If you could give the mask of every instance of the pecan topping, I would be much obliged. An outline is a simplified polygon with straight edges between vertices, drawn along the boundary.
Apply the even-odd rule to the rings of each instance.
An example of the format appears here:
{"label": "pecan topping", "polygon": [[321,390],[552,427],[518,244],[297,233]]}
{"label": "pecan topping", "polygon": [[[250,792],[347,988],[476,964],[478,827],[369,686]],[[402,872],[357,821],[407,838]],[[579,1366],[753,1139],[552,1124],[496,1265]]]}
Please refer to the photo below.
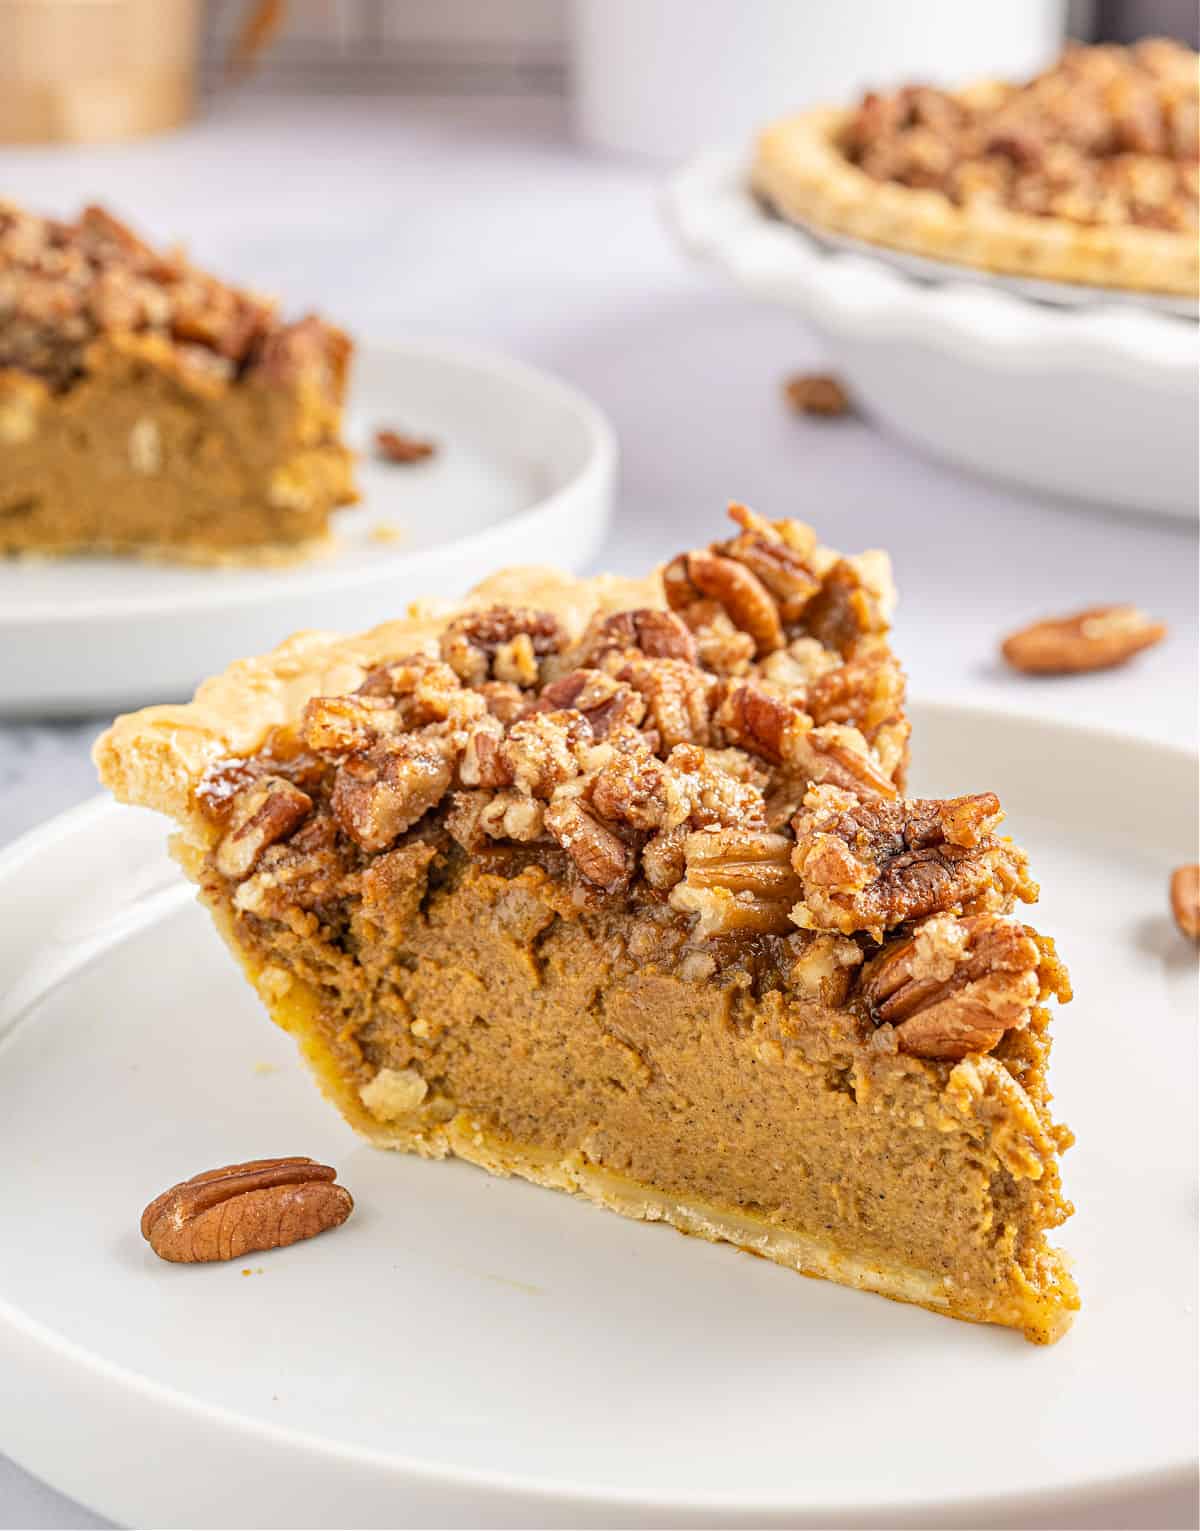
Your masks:
{"label": "pecan topping", "polygon": [[911,85],[888,95],[868,94],[844,128],[840,144],[845,155],[870,177],[939,192],[959,206],[1009,207],[1032,216],[1061,218],[1083,225],[1132,225],[1192,232],[1196,225],[1197,90],[1196,55],[1181,44],[1154,38],[1130,48],[1069,46],[1054,66],[1026,82],[964,96]]}
{"label": "pecan topping", "polygon": [[437,451],[435,443],[391,428],[382,428],[375,432],[375,444],[377,455],[385,461],[400,464],[408,464],[426,460]]}
{"label": "pecan topping", "polygon": [[947,913],[924,921],[909,939],[893,942],[863,968],[860,991],[876,1020],[894,1025],[900,1051],[928,1058],[960,1060],[969,1053],[989,1053],[1006,1031],[1026,1026],[1043,989],[1039,971],[1043,957],[1037,943],[1022,925],[988,913],[957,919]]}
{"label": "pecan topping", "polygon": [[668,751],[679,744],[707,744],[710,740],[710,705],[717,686],[714,679],[683,659],[637,659],[626,663],[618,673],[618,678],[632,686],[644,701],[646,727],[656,730],[663,749]]}
{"label": "pecan topping", "polygon": [[1192,864],[1179,867],[1173,872],[1170,883],[1170,900],[1174,919],[1181,933],[1194,940],[1200,940],[1200,865]]}
{"label": "pecan topping", "polygon": [[546,685],[532,710],[551,712],[572,708],[582,714],[596,739],[605,739],[614,728],[635,727],[641,723],[646,713],[645,703],[633,688],[621,683],[626,677],[615,679],[604,671],[579,668]]}
{"label": "pecan topping", "polygon": [[217,868],[224,876],[235,879],[247,876],[255,867],[261,854],[268,847],[291,834],[305,819],[314,806],[312,798],[290,782],[278,776],[264,776],[237,793],[233,799],[227,830],[218,845],[215,856]]}
{"label": "pecan topping", "polygon": [[415,734],[376,745],[362,755],[353,755],[337,769],[330,801],[333,816],[343,831],[363,849],[372,852],[383,850],[441,800],[453,780],[453,767],[441,743]]}
{"label": "pecan topping", "polygon": [[687,614],[706,598],[717,603],[735,627],[753,639],[756,653],[763,656],[784,645],[784,635],[778,610],[768,591],[756,574],[733,559],[708,550],[698,550],[680,556],[664,569],[663,580],[668,601],[673,609]]}
{"label": "pecan topping", "polygon": [[793,929],[788,913],[801,892],[801,883],[790,865],[791,840],[785,835],[736,829],[701,830],[688,836],[685,846],[686,875],[670,895],[672,907],[698,916],[697,933],[705,937],[733,932],[785,934]]}
{"label": "pecan topping", "polygon": [[580,774],[586,752],[593,744],[594,736],[585,716],[579,711],[568,709],[549,712],[536,712],[520,720],[511,727],[500,752],[512,780],[523,792],[548,800],[556,789]]}
{"label": "pecan topping", "polygon": [[1038,622],[1007,637],[1001,645],[1001,651],[1010,665],[1023,672],[1033,674],[1068,674],[1111,668],[1124,663],[1139,652],[1160,642],[1168,634],[1165,626],[1153,622],[1132,606],[1118,605],[1092,608],[1068,617]]}
{"label": "pecan topping", "polygon": [[625,842],[588,812],[577,797],[558,793],[545,811],[545,827],[567,853],[585,880],[606,891],[615,891],[627,881],[632,871],[632,852]]}
{"label": "pecan topping", "polygon": [[478,687],[491,678],[525,687],[535,686],[539,679],[538,660],[559,650],[565,637],[560,625],[552,614],[500,606],[483,611],[468,613],[450,622],[441,638],[441,655],[465,684]]}
{"label": "pecan topping", "polygon": [[803,900],[792,913],[801,927],[852,933],[862,930],[880,941],[886,929],[936,913],[974,914],[1000,910],[1014,895],[1030,903],[1036,896],[1036,886],[1029,880],[1023,853],[990,833],[1003,817],[993,793],[947,800],[863,800],[830,786],[812,788],[793,824],[796,840],[792,863],[803,882]]}
{"label": "pecan topping", "polygon": [[824,577],[821,588],[804,611],[803,625],[808,634],[818,640],[826,649],[835,651],[848,659],[862,637],[884,632],[886,625],[876,600],[864,582],[861,573],[848,560],[837,561]]}
{"label": "pecan topping", "polygon": [[231,1260],[255,1251],[285,1247],[342,1224],[353,1209],[352,1195],[336,1182],[336,1170],[303,1157],[251,1161],[200,1174],[178,1184],[151,1201],[141,1216],[141,1233],[159,1257],[172,1262],[189,1263]]}
{"label": "pecan topping", "polygon": [[647,657],[678,659],[694,666],[697,656],[696,642],[687,625],[672,611],[643,608],[620,612],[593,620],[580,643],[579,664],[595,666],[608,654],[637,650]]}
{"label": "pecan topping", "polygon": [[850,410],[849,396],[838,378],[829,374],[796,374],[787,379],[784,385],[784,394],[787,402],[795,412],[823,417],[839,417],[847,415]]}

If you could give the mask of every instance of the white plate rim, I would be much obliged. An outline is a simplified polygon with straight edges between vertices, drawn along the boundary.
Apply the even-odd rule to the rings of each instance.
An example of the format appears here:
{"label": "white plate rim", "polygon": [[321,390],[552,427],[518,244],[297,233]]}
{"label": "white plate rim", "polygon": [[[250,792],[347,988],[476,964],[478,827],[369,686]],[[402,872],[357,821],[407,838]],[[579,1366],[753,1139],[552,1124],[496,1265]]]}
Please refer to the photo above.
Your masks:
{"label": "white plate rim", "polygon": [[[509,355],[467,343],[420,336],[409,340],[401,336],[361,344],[362,357],[385,362],[389,356],[418,359],[474,369],[502,386],[508,384],[542,396],[552,408],[573,416],[588,436],[587,459],[578,473],[537,503],[461,539],[454,548],[465,557],[494,542],[534,533],[541,523],[556,520],[565,506],[582,493],[598,499],[615,472],[618,453],[615,431],[598,407],[577,388],[555,375]],[[66,614],[42,606],[23,610],[16,601],[0,608],[0,629],[60,625],[65,615],[71,623],[120,623],[164,616],[180,610],[211,612],[215,618],[225,612],[259,604],[277,593],[273,569],[259,574],[251,568],[238,571],[237,581],[214,581],[210,588],[166,595],[147,588],[140,596],[76,601]],[[318,557],[308,568],[289,568],[288,597],[302,597],[307,591],[340,592],[379,582],[379,570],[368,567],[339,571]],[[398,549],[388,563],[414,579],[446,558],[444,545],[407,553]]]}
{"label": "white plate rim", "polygon": [[[834,1525],[892,1510],[907,1523],[953,1524],[959,1515],[984,1525],[988,1518],[1067,1509],[1113,1495],[1183,1490],[1193,1485],[1197,1465],[1194,1456],[1144,1471],[1076,1480],[1041,1492],[1012,1495],[962,1495],[935,1501],[864,1499],[854,1504],[738,1499],[710,1495],[695,1501],[644,1493],[633,1496],[567,1480],[549,1481],[527,1474],[482,1472],[470,1467],[438,1468],[401,1454],[329,1439],[304,1430],[281,1426],[203,1401],[85,1350],[0,1296],[0,1344],[11,1352],[21,1342],[50,1361],[61,1361],[84,1370],[91,1380],[120,1388],[152,1418],[167,1409],[248,1440],[381,1474],[397,1488],[407,1479],[450,1501],[456,1491],[487,1495],[503,1508],[534,1514],[538,1505],[551,1515],[599,1511],[629,1524],[647,1516],[690,1524],[720,1523]],[[1117,745],[1148,751],[1171,769],[1197,769],[1197,754],[1180,743],[1147,737],[1132,729],[1049,718],[1014,708],[956,696],[952,701],[921,699],[913,709],[942,715],[944,722],[963,716],[1070,736],[1095,748]],[[25,833],[0,852],[0,883],[65,838],[127,811],[101,794]]]}

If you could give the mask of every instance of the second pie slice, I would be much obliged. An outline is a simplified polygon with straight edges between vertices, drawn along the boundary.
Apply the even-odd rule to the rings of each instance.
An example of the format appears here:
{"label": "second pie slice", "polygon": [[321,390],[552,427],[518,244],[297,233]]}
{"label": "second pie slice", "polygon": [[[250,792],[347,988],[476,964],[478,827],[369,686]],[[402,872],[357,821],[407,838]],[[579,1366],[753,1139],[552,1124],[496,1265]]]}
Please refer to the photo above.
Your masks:
{"label": "second pie slice", "polygon": [[884,555],[838,556],[798,522],[770,522],[735,506],[733,536],[680,556],[646,581],[574,580],[542,570],[507,571],[455,607],[428,606],[356,638],[308,632],[203,684],[193,702],[121,717],[96,746],[101,777],[120,799],[160,809],[179,823],[173,849],[275,1020],[294,1035],[325,1092],[358,1131],[380,1146],[465,1159],[710,1239],[730,1241],[799,1271],[1052,1342],[1079,1304],[1063,1259],[1045,1237],[1068,1216],[1057,1159],[1071,1137],[1048,1113],[1049,996],[1070,996],[1054,947],[1012,913],[1037,895],[1022,852],[997,833],[1001,806],[989,791],[938,801],[903,796],[908,744],[903,677],[886,639],[893,592]]}

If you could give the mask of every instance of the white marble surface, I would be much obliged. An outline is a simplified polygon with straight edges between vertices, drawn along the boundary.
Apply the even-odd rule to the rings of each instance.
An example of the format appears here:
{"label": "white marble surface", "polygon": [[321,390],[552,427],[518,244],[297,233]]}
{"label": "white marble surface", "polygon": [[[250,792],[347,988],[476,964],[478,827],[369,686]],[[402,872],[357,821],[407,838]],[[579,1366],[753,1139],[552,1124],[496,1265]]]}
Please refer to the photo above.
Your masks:
{"label": "white marble surface", "polygon": [[[1196,534],[1183,524],[1056,506],[970,479],[916,457],[863,422],[794,420],[778,401],[781,377],[824,360],[791,316],[753,307],[718,282],[684,267],[660,225],[654,179],[643,169],[578,154],[565,140],[559,103],[315,99],[304,103],[252,98],[223,100],[219,114],[172,139],[82,151],[0,149],[0,183],[6,195],[58,213],[100,199],[167,240],[185,231],[196,258],[282,296],[293,306],[318,306],[361,333],[457,337],[504,348],[575,381],[608,412],[622,440],[621,505],[604,566],[629,572],[714,534],[725,500],[737,496],[770,515],[796,514],[817,524],[827,541],[851,550],[881,544],[891,548],[903,597],[895,635],[917,695],[951,695],[1192,742],[1196,725]],[[1170,640],[1123,671],[1038,683],[1009,674],[995,659],[997,635],[1036,616],[1112,600],[1132,600],[1171,625]],[[93,791],[87,748],[104,719],[0,726],[0,845]],[[0,1459],[0,1527],[78,1527],[105,1524]],[[1192,1524],[1194,1503],[1159,1499],[1121,1506],[1119,1524],[1132,1527]]]}

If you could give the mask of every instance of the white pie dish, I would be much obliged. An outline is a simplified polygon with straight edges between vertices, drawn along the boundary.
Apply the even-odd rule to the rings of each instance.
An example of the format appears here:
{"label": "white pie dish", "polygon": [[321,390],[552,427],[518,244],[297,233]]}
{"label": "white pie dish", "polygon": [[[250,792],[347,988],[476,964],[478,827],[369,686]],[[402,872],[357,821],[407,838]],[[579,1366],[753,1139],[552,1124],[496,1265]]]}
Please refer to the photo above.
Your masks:
{"label": "white pie dish", "polygon": [[821,243],[767,213],[750,191],[744,154],[723,151],[698,158],[672,178],[665,197],[668,219],[684,249],[722,269],[752,296],[791,308],[804,316],[828,347],[831,363],[865,411],[900,436],[953,464],[1048,495],[1119,508],[1194,517],[1197,509],[1197,456],[1200,445],[1200,328],[1189,319],[1157,311],[1157,305],[1093,292],[1088,303],[1040,302],[976,272],[951,272],[873,252]]}
{"label": "white pie dish", "polygon": [[[0,1266],[0,1450],[99,1512],[133,1525],[1002,1525],[1152,1523],[1101,1518],[1141,1494],[1186,1493],[1195,1469],[1195,957],[1167,914],[1166,873],[1195,835],[1195,765],[1185,751],[1093,730],[945,704],[914,707],[916,791],[996,788],[1045,888],[1037,923],[1060,938],[1078,997],[1056,1020],[1055,1109],[1079,1134],[1063,1173],[1079,1210],[1060,1235],[1075,1261],[1085,1304],[1070,1334],[1051,1349],[839,1288],[454,1163],[433,1164],[364,1147],[315,1091],[288,1038],[271,1026],[164,852],[165,825],[153,815],[94,803],[52,822],[0,855],[0,1154],[12,1166],[4,1217],[22,1256]],[[174,1179],[230,1159],[299,1151],[334,1163],[359,1202],[347,1227],[305,1246],[211,1268],[162,1266],[137,1236],[140,1205]]]}
{"label": "white pie dish", "polygon": [[[240,655],[265,651],[293,631],[306,628],[357,630],[397,616],[413,598],[456,597],[498,566],[542,562],[578,571],[602,543],[612,511],[617,454],[614,433],[598,409],[568,385],[517,360],[455,344],[418,342],[362,345],[354,360],[345,434],[360,455],[361,505],[336,514],[331,551],[289,568],[193,568],[118,558],[0,559],[0,715],[100,712],[189,695],[196,683]],[[384,425],[434,439],[439,449],[430,460],[411,465],[387,465],[371,455],[372,432]]]}

